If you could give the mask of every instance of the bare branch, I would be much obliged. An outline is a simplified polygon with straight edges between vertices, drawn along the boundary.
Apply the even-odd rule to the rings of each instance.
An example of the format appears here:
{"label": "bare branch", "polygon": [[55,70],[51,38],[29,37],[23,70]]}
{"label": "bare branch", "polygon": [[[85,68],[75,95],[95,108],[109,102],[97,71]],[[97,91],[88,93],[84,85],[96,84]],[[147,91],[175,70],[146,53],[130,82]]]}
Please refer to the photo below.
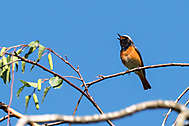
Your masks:
{"label": "bare branch", "polygon": [[[0,117],[0,122],[4,121],[4,120],[8,119],[8,115],[5,116],[1,118]],[[10,115],[10,117],[15,117],[11,115]]]}
{"label": "bare branch", "polygon": [[[189,87],[187,87],[179,96],[175,101],[175,103],[179,103],[177,102],[183,97],[181,96],[185,96],[184,95],[189,89]],[[172,110],[173,109],[169,109],[169,110],[166,115],[163,121],[162,126],[165,126],[166,121],[168,117]],[[185,104],[185,106],[186,106],[186,105]]]}
{"label": "bare branch", "polygon": [[189,66],[189,63],[168,63],[166,64],[160,64],[147,66],[135,68],[130,70],[124,71],[119,73],[111,74],[113,75],[102,76],[101,74],[101,78],[98,79],[87,83],[87,85],[91,86],[92,85],[106,79],[116,77],[118,76],[127,74],[132,72],[137,71],[144,69],[158,68],[163,67],[178,66],[184,67],[185,66]]}
{"label": "bare branch", "polygon": [[[9,106],[1,102],[0,103],[0,110],[1,108],[4,112],[8,113],[8,110],[10,112],[10,116],[13,117],[15,117],[19,119],[22,118],[26,117],[25,116],[13,109],[9,107],[7,107]],[[33,126],[40,126],[36,123],[31,122],[29,123]],[[3,120],[8,118],[8,114],[7,117],[6,115],[4,119],[2,118],[1,117],[2,121],[3,121]]]}
{"label": "bare branch", "polygon": [[[125,109],[118,111],[100,115],[86,116],[79,116],[73,117],[75,116],[58,115],[54,114],[50,115],[42,115],[30,116],[26,116],[18,121],[16,126],[23,126],[30,122],[39,122],[44,123],[42,122],[59,121],[64,121],[67,123],[92,123],[101,121],[110,120],[116,119],[131,115],[137,112],[142,111],[147,109],[164,108],[171,108],[177,112],[179,113],[183,113],[184,112],[188,117],[189,113],[189,110],[184,105],[178,104],[173,101],[164,101],[161,100],[157,101],[150,101],[141,103],[127,107]],[[180,117],[178,121],[182,122],[183,114],[181,119]],[[186,117],[183,118],[186,119]]]}

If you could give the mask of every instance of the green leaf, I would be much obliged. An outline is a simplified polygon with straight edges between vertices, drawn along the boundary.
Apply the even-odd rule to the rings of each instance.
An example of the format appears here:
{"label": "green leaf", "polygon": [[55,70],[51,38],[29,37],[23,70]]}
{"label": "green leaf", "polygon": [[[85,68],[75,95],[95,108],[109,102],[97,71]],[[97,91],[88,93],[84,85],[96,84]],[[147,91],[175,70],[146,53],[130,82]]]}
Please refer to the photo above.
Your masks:
{"label": "green leaf", "polygon": [[[17,59],[18,61],[18,57],[13,56],[12,61],[10,62],[14,62],[13,64],[13,72],[15,69],[15,63],[16,65],[16,73],[18,70],[18,63]],[[15,62],[13,61],[17,61]]]}
{"label": "green leaf", "polygon": [[33,101],[34,99],[36,109],[39,109],[39,104],[37,96],[34,92],[33,94]]}
{"label": "green leaf", "polygon": [[[1,67],[0,72],[0,76],[3,80],[6,85],[6,78],[8,66],[4,66],[4,62],[6,64],[7,61],[4,55],[3,57],[0,61],[0,65]],[[3,66],[3,67],[2,68],[2,66]]]}
{"label": "green leaf", "polygon": [[[34,68],[35,64],[32,64],[32,66],[30,70],[31,72],[33,68]],[[40,62],[38,60],[33,62],[36,62],[34,63]]]}
{"label": "green leaf", "polygon": [[[22,80],[20,80],[25,86],[29,87],[31,86],[26,82],[27,81]],[[29,86],[27,86],[27,85],[28,85]]]}
{"label": "green leaf", "polygon": [[18,62],[14,63],[16,64],[16,73],[18,70]]}
{"label": "green leaf", "polygon": [[39,46],[39,41],[37,40],[35,41],[33,41],[28,44],[29,47],[35,47]]}
{"label": "green leaf", "polygon": [[2,58],[2,64],[7,66],[4,66],[4,69],[7,69],[9,67],[5,64],[7,64],[7,59],[4,55]]}
{"label": "green leaf", "polygon": [[29,53],[26,53],[24,57],[27,58],[28,58],[30,54],[34,52],[39,45],[39,41],[33,41],[28,45],[30,48],[28,52]]}
{"label": "green leaf", "polygon": [[10,82],[11,79],[10,75],[10,71],[11,67],[9,65],[7,70],[6,77],[6,81],[9,82]]}
{"label": "green leaf", "polygon": [[26,53],[24,57],[27,59],[29,56],[36,48],[32,47],[31,46],[28,52],[29,53]]}
{"label": "green leaf", "polygon": [[24,86],[37,88],[38,84],[33,82],[28,82],[23,80],[19,80],[24,84]]}
{"label": "green leaf", "polygon": [[7,72],[9,70],[6,69],[5,68],[1,74],[1,78],[3,79],[4,84],[6,84],[7,80],[7,76],[6,78]]}
{"label": "green leaf", "polygon": [[1,77],[3,70],[3,66],[2,68],[3,64],[2,59],[0,59],[0,75]]}
{"label": "green leaf", "polygon": [[37,87],[39,92],[41,89],[41,79],[38,79],[38,86]]}
{"label": "green leaf", "polygon": [[29,96],[25,96],[25,108],[27,109],[28,108],[28,104],[31,97],[31,95],[27,95]]}
{"label": "green leaf", "polygon": [[[36,62],[36,63],[40,61],[42,55],[45,50],[46,49],[43,45],[39,44],[38,57],[37,61]],[[35,65],[33,64],[30,70],[32,71],[32,69],[33,69]]]}
{"label": "green leaf", "polygon": [[45,50],[46,49],[43,45],[39,44],[38,57],[39,61],[41,59],[42,55]]}
{"label": "green leaf", "polygon": [[52,56],[50,52],[48,55],[48,57],[49,65],[51,70],[53,70],[53,65]]}
{"label": "green leaf", "polygon": [[17,98],[19,98],[20,94],[23,90],[25,86],[21,86],[23,87],[20,87],[16,94]]}
{"label": "green leaf", "polygon": [[[13,61],[16,61],[14,64],[16,64],[16,73],[18,70],[18,64],[19,66],[18,61],[15,60],[18,60],[18,57],[14,56],[13,57]],[[21,48],[16,51],[16,55],[18,55],[24,50]],[[22,67],[22,71],[24,74],[25,68],[25,63],[21,63],[23,64]],[[23,61],[22,60],[22,62],[23,62]],[[13,70],[14,70],[14,69],[13,68]]]}
{"label": "green leaf", "polygon": [[53,77],[49,79],[49,82],[51,86],[55,89],[60,88],[62,86],[63,80],[56,76],[57,77]]}
{"label": "green leaf", "polygon": [[25,66],[26,62],[24,61],[20,62],[22,63],[22,73],[26,72],[25,71]]}
{"label": "green leaf", "polygon": [[47,94],[51,88],[51,86],[48,86],[50,87],[46,87],[44,90],[44,93],[42,99],[42,103],[43,103],[45,98]]}
{"label": "green leaf", "polygon": [[11,60],[11,57],[13,56],[9,55],[7,57],[7,62],[8,64]]}
{"label": "green leaf", "polygon": [[4,47],[1,49],[0,56],[0,57],[3,56],[6,50],[6,47]]}
{"label": "green leaf", "polygon": [[22,51],[24,49],[21,48],[17,50],[16,53],[18,56]]}

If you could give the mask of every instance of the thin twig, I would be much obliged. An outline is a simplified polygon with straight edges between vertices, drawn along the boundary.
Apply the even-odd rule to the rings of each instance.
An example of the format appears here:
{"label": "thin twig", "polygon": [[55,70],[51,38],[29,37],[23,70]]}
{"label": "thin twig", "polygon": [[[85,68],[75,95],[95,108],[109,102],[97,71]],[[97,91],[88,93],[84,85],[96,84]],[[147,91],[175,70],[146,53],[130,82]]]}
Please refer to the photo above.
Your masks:
{"label": "thin twig", "polygon": [[70,62],[69,64],[69,61],[60,56],[60,55],[50,48],[47,48],[48,50],[54,54],[59,58],[73,69],[78,75],[83,83],[83,85],[84,85],[87,92],[88,94],[88,89],[87,88],[89,87],[87,87],[81,74],[79,71],[79,67],[77,70]]}
{"label": "thin twig", "polygon": [[[10,107],[12,102],[13,92],[14,78],[14,72],[13,65],[15,64],[11,64],[12,66],[12,72],[11,73],[12,77],[11,82],[11,86],[10,97],[8,107]],[[9,126],[9,120],[10,122],[9,118],[10,120],[9,116],[10,118],[10,112],[8,108],[8,115],[7,126]],[[14,48],[14,52],[16,49],[17,48]],[[12,59],[13,61],[13,56],[11,57]]]}
{"label": "thin twig", "polygon": [[[179,103],[178,102],[184,95],[189,89],[189,87],[187,87],[179,96],[175,101],[175,103]],[[162,126],[165,126],[165,124],[170,113],[171,113],[172,109],[169,109],[169,110],[166,115],[163,121]]]}
{"label": "thin twig", "polygon": [[[1,118],[0,117],[0,122],[1,122],[7,119],[9,115],[7,115],[5,116]],[[12,117],[13,117],[11,114],[9,118]]]}
{"label": "thin twig", "polygon": [[75,67],[66,60],[61,56],[53,50],[51,48],[47,48],[47,50],[48,50],[54,54],[58,57],[64,62],[68,65],[75,71],[77,71]]}
{"label": "thin twig", "polygon": [[189,103],[189,98],[186,103],[183,105],[187,106]]}
{"label": "thin twig", "polygon": [[158,68],[163,67],[178,66],[184,67],[185,66],[189,66],[189,63],[168,63],[166,64],[160,64],[147,66],[135,68],[130,70],[124,71],[119,73],[111,74],[112,75],[102,76],[101,74],[101,78],[98,79],[87,83],[87,85],[91,85],[90,86],[94,84],[102,81],[103,80],[115,77],[122,75],[124,75],[132,72],[137,71],[144,69]]}
{"label": "thin twig", "polygon": [[81,81],[81,79],[77,77],[73,76],[63,76],[66,78],[73,78]]}
{"label": "thin twig", "polygon": [[[73,116],[75,116],[77,110],[81,100],[83,96],[83,95],[82,93],[77,103],[73,113]],[[58,125],[66,122],[64,121],[59,121],[57,122],[50,123],[48,124],[43,125],[45,126],[49,126]],[[112,122],[108,120],[108,123],[113,126],[114,124]],[[68,124],[71,125],[71,124],[72,123]],[[84,92],[86,91],[85,89]]]}
{"label": "thin twig", "polygon": [[[82,95],[78,98],[80,99],[78,100],[73,113],[73,116],[75,116],[77,110],[83,96],[83,94],[80,94]],[[85,93],[85,90],[84,91]]]}
{"label": "thin twig", "polygon": [[[179,115],[178,115],[175,121],[172,126],[175,126],[177,121],[179,117]],[[184,105],[185,106],[187,106],[189,102],[189,98]],[[189,87],[186,89],[187,90]]]}

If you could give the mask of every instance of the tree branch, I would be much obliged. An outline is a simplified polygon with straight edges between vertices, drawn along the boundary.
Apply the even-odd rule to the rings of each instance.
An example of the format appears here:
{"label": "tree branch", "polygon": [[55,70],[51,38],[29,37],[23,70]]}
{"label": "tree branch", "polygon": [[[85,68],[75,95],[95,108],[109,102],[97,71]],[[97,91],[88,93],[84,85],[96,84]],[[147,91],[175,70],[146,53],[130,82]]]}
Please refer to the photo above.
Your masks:
{"label": "tree branch", "polygon": [[[187,87],[179,96],[175,101],[175,103],[179,103],[178,102],[184,95],[189,89],[189,87]],[[169,110],[166,115],[163,121],[162,126],[165,126],[166,121],[169,115],[172,111],[172,109],[169,109]],[[185,106],[186,106],[186,105],[185,104]]]}
{"label": "tree branch", "polygon": [[111,120],[120,118],[134,114],[134,113],[148,109],[163,108],[170,108],[174,110],[179,113],[184,113],[184,115],[180,115],[183,117],[178,120],[181,122],[185,122],[181,119],[186,119],[185,115],[186,116],[189,117],[189,109],[184,106],[185,105],[178,104],[173,101],[165,101],[159,100],[157,101],[150,101],[141,103],[127,107],[125,109],[114,112],[109,113],[100,115],[86,116],[79,116],[73,117],[75,116],[58,115],[54,114],[50,115],[42,115],[30,116],[26,116],[18,121],[16,126],[23,126],[30,122],[40,122],[42,123],[52,121],[64,121],[67,123],[91,123],[103,121],[107,120]]}
{"label": "tree branch", "polygon": [[[7,107],[9,106],[1,102],[0,103],[0,110],[1,108],[4,112],[8,113],[9,110],[10,114],[11,117],[15,117],[19,119],[22,118],[26,117],[25,116],[13,109],[9,107]],[[40,126],[36,123],[30,122],[29,124],[33,126]],[[8,118],[8,114],[7,117],[6,115],[4,119],[2,117],[1,121],[4,121],[2,120],[7,119]]]}
{"label": "tree branch", "polygon": [[[39,67],[45,71],[47,71],[49,73],[53,74],[54,76],[58,76],[60,78],[72,87],[74,88],[84,95],[93,105],[102,115],[103,113],[103,112],[100,108],[95,102],[90,95],[87,94],[83,91],[68,80],[64,77],[59,74],[58,74],[55,72],[50,70],[43,66],[38,63],[28,59],[26,59],[18,55],[7,53],[5,54],[12,55],[18,57],[22,61],[35,65]],[[109,125],[114,126],[113,123],[109,120],[107,121]]]}
{"label": "tree branch", "polygon": [[86,85],[90,86],[103,80],[115,77],[122,75],[124,75],[132,72],[137,71],[144,69],[158,68],[163,67],[178,66],[184,67],[185,66],[189,66],[189,63],[169,63],[165,64],[160,64],[147,66],[135,68],[130,70],[125,71],[118,73],[113,74],[111,75],[103,76],[101,75],[99,79],[92,81],[87,83]]}
{"label": "tree branch", "polygon": [[[8,115],[5,116],[1,118],[0,117],[0,122],[4,121],[4,120],[8,119]],[[15,116],[9,115],[10,117],[14,117]]]}
{"label": "tree branch", "polygon": [[80,78],[80,79],[85,87],[87,95],[88,93],[89,95],[88,91],[88,87],[87,87],[85,82],[79,70],[79,67],[77,70],[71,63],[70,64],[68,60],[66,60],[53,50],[51,48],[47,48],[48,50],[54,54],[64,62],[69,66],[77,73]]}

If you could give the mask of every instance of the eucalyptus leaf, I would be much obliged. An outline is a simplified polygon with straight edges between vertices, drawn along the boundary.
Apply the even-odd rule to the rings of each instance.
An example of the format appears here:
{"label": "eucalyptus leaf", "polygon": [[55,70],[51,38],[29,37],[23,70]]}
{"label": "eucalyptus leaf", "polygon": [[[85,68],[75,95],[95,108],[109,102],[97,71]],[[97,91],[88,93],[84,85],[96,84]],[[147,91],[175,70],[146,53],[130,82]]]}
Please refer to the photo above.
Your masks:
{"label": "eucalyptus leaf", "polygon": [[6,81],[9,82],[10,82],[11,79],[10,72],[11,67],[9,65],[6,73]]}
{"label": "eucalyptus leaf", "polygon": [[48,55],[48,57],[49,65],[51,70],[53,70],[53,65],[52,56],[50,52]]}
{"label": "eucalyptus leaf", "polygon": [[5,65],[3,69],[7,69],[8,68],[7,63],[7,59],[4,55],[2,58],[2,64]]}
{"label": "eucalyptus leaf", "polygon": [[29,44],[28,45],[30,48],[28,52],[29,53],[26,53],[24,57],[27,59],[29,56],[29,55],[33,53],[39,45],[39,41],[33,41]]}
{"label": "eucalyptus leaf", "polygon": [[25,96],[25,108],[27,109],[28,108],[28,104],[31,97],[31,95],[27,95],[29,96]]}
{"label": "eucalyptus leaf", "polygon": [[44,45],[39,44],[38,57],[39,61],[41,59],[42,55],[44,52],[46,48],[47,47],[42,46]]}
{"label": "eucalyptus leaf", "polygon": [[9,70],[5,69],[4,68],[3,72],[2,72],[0,77],[3,79],[4,84],[6,84],[7,80],[7,71]]}
{"label": "eucalyptus leaf", "polygon": [[[16,63],[16,73],[18,70],[18,63],[17,59],[18,61],[18,57],[14,56],[13,57],[11,61],[12,62],[14,62],[13,65],[13,72],[15,69],[15,65]],[[15,62],[15,61],[16,61],[16,62]]]}
{"label": "eucalyptus leaf", "polygon": [[24,49],[21,48],[17,50],[16,53],[18,56],[22,51]]}
{"label": "eucalyptus leaf", "polygon": [[39,109],[39,104],[38,99],[36,93],[33,93],[33,98],[35,105],[36,109]]}
{"label": "eucalyptus leaf", "polygon": [[22,80],[20,80],[24,85],[28,87],[32,87],[37,88],[38,84],[33,82],[29,82]]}
{"label": "eucalyptus leaf", "polygon": [[3,56],[6,50],[6,47],[4,47],[1,49],[0,56],[0,57]]}
{"label": "eucalyptus leaf", "polygon": [[20,87],[16,94],[16,95],[19,99],[20,94],[23,90],[25,86],[23,85],[24,86]]}
{"label": "eucalyptus leaf", "polygon": [[22,73],[26,72],[25,71],[25,66],[26,62],[24,61],[20,62],[22,63]]}
{"label": "eucalyptus leaf", "polygon": [[[38,63],[39,62],[41,58],[43,53],[45,50],[46,49],[43,45],[39,44],[38,55],[38,59],[34,62]],[[30,70],[32,71],[32,69],[33,69],[35,65],[33,64]]]}
{"label": "eucalyptus leaf", "polygon": [[37,82],[38,85],[37,86],[39,92],[41,89],[41,81],[43,80],[39,79],[38,80],[38,84]]}
{"label": "eucalyptus leaf", "polygon": [[63,80],[56,76],[57,77],[53,77],[49,79],[49,82],[51,86],[55,89],[60,88],[62,86]]}
{"label": "eucalyptus leaf", "polygon": [[42,99],[42,103],[43,103],[45,98],[47,94],[51,88],[51,86],[48,86],[50,87],[46,87],[44,90],[44,93]]}

